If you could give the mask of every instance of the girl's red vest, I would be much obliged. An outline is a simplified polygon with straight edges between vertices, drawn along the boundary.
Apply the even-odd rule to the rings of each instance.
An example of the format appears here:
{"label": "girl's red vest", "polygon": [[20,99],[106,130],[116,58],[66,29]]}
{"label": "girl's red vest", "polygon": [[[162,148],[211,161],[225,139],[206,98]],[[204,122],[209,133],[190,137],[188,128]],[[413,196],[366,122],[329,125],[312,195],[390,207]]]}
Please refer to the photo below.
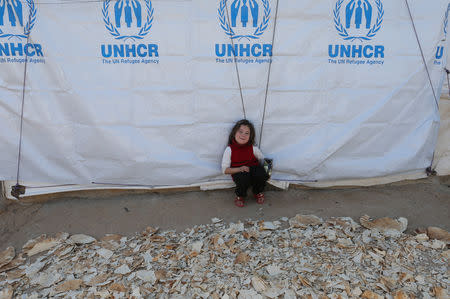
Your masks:
{"label": "girl's red vest", "polygon": [[230,145],[231,151],[231,167],[251,166],[255,166],[259,164],[258,160],[255,156],[253,152],[253,146],[251,145],[241,145],[236,142],[237,141],[232,141],[234,142]]}

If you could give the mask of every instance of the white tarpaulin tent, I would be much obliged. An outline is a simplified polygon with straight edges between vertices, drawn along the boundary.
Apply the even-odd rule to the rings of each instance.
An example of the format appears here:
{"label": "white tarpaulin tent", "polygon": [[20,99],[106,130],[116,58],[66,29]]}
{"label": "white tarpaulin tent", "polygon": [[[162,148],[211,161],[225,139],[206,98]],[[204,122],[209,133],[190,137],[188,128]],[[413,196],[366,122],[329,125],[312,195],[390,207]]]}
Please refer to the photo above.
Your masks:
{"label": "white tarpaulin tent", "polygon": [[235,121],[245,116],[255,124],[259,144],[265,155],[274,159],[273,181],[322,185],[355,182],[362,185],[364,179],[386,182],[402,178],[421,178],[434,161],[439,174],[450,174],[449,151],[448,100],[443,107],[447,121],[438,159],[433,159],[439,132],[439,111],[437,103],[441,94],[448,54],[447,27],[449,2],[442,0],[427,1],[337,0],[318,1],[246,0],[134,0],[100,1],[10,0],[4,14],[0,12],[0,179],[9,183],[44,182],[48,184],[101,184],[145,186],[214,185],[230,179],[220,173],[220,161],[230,129]]}
{"label": "white tarpaulin tent", "polygon": [[[435,156],[433,163],[433,167],[439,175],[450,175],[450,104],[449,87],[447,83],[446,83],[443,89],[439,107],[440,111],[441,118],[439,134],[438,141],[436,149]],[[447,63],[447,69],[450,69],[450,65]]]}

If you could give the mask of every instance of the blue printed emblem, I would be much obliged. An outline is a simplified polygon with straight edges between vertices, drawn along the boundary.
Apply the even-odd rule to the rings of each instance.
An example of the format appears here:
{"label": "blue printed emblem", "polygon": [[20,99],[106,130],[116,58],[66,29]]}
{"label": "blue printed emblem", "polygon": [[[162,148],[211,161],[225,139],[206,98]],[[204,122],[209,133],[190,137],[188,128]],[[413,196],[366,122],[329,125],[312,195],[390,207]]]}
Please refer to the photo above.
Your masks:
{"label": "blue printed emblem", "polygon": [[14,37],[20,39],[28,37],[35,24],[37,11],[33,0],[25,0],[28,7],[28,14],[26,14],[27,10],[23,6],[21,0],[0,0],[0,38],[6,38],[10,39]]}
{"label": "blue printed emblem", "polygon": [[245,38],[249,40],[254,39],[259,39],[267,28],[269,23],[271,10],[269,0],[221,0],[219,5],[218,14],[220,25],[221,27],[228,36],[233,39],[238,39]]}
{"label": "blue printed emblem", "polygon": [[[105,26],[109,33],[117,40],[138,39],[143,39],[149,32],[153,23],[153,16],[154,10],[152,6],[151,0],[143,0],[145,5],[143,8],[139,0],[120,0],[114,1],[114,5],[112,7],[114,17],[112,22],[109,13],[110,0],[107,0],[103,2],[102,12],[103,16],[103,21],[105,22]],[[146,14],[143,16],[143,12]]]}
{"label": "blue printed emblem", "polygon": [[441,43],[439,43],[436,49],[435,59],[434,64],[439,65],[441,65],[441,61],[440,61],[444,55],[444,50],[445,46],[442,42],[443,42],[446,40],[447,36],[447,30],[450,7],[450,4],[448,4],[444,19],[443,28],[443,35],[441,40]]}
{"label": "blue printed emblem", "polygon": [[450,4],[448,4],[447,10],[445,15],[444,24],[444,32],[446,38],[447,32],[448,20],[449,18]]}
{"label": "blue printed emblem", "polygon": [[[384,12],[381,0],[338,0],[333,11],[335,27],[341,37],[345,40],[355,41],[353,40],[367,41],[372,39],[380,29],[383,21]],[[344,13],[344,25],[341,21],[341,9]]]}

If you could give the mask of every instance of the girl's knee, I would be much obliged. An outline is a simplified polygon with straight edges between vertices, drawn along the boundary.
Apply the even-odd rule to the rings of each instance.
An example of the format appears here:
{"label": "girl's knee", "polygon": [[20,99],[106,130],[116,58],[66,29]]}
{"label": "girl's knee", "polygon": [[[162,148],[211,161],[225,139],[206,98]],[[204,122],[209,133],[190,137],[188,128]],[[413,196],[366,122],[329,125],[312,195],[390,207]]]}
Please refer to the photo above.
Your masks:
{"label": "girl's knee", "polygon": [[250,173],[243,172],[245,173],[240,173],[233,175],[233,180],[236,184],[243,185],[250,185],[251,181],[251,178]]}
{"label": "girl's knee", "polygon": [[262,166],[257,166],[259,167],[256,167],[254,172],[253,175],[254,178],[260,180],[268,180],[269,177],[265,170]]}

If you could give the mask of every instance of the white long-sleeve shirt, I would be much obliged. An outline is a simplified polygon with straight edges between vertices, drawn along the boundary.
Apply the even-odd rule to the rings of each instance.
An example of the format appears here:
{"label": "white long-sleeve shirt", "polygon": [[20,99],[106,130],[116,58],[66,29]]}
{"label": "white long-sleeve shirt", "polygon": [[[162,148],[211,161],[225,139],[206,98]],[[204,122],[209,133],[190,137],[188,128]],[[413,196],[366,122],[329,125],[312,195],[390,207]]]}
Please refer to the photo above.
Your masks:
{"label": "white long-sleeve shirt", "polygon": [[[224,152],[221,165],[222,169],[222,173],[225,173],[225,170],[230,167],[231,167],[231,150],[230,146],[227,146]],[[260,149],[258,147],[254,146],[253,147],[253,153],[260,163],[264,160],[264,156]]]}

